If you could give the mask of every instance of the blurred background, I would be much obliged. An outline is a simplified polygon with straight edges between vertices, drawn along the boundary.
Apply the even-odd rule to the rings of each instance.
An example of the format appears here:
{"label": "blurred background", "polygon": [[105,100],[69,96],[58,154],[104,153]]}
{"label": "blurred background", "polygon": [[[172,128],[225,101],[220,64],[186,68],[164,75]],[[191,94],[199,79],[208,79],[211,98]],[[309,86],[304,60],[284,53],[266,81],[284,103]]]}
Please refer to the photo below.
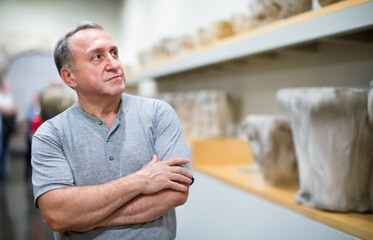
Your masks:
{"label": "blurred background", "polygon": [[[372,21],[365,13],[353,12],[360,25],[348,27],[349,21],[339,23],[328,19],[293,29],[291,25],[304,20],[290,17],[306,12],[319,11],[321,16],[323,8],[332,10],[337,3],[327,6],[326,1],[308,1],[306,9],[280,14],[278,3],[287,1],[270,1],[262,6],[259,1],[241,0],[52,0],[0,0],[0,57],[1,79],[0,107],[2,118],[2,165],[0,185],[0,239],[53,239],[52,233],[33,204],[32,190],[30,184],[30,147],[32,135],[44,118],[49,118],[72,104],[76,99],[74,92],[65,86],[59,76],[53,60],[53,48],[58,39],[81,22],[90,21],[99,23],[110,33],[119,48],[119,56],[125,68],[127,80],[126,92],[143,96],[160,98],[170,103],[178,113],[184,134],[191,146],[194,140],[204,138],[239,138],[242,120],[249,114],[278,114],[283,113],[275,96],[280,88],[323,87],[368,88],[373,76],[373,48]],[[274,239],[278,235],[290,240],[302,237],[328,239],[333,238],[354,239],[354,236],[315,221],[213,178],[195,169],[196,181],[187,204],[177,209],[178,217],[178,239],[249,239]],[[251,38],[255,39],[247,46],[234,43]],[[370,1],[345,0],[356,5]],[[257,8],[270,9],[271,4],[277,8],[267,12]],[[254,36],[269,36],[262,42]]]}

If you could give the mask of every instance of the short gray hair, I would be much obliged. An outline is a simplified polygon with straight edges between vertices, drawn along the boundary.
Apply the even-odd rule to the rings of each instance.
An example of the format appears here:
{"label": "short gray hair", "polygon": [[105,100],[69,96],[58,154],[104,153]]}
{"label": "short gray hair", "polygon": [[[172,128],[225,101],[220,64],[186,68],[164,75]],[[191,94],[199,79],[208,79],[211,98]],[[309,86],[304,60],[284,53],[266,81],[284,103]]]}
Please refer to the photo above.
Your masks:
{"label": "short gray hair", "polygon": [[74,67],[73,63],[74,59],[69,46],[69,37],[81,30],[88,29],[95,29],[104,30],[104,28],[100,25],[96,23],[88,22],[84,23],[82,23],[78,25],[75,29],[69,32],[64,36],[60,38],[55,47],[54,54],[54,59],[59,75],[62,68],[72,68]]}

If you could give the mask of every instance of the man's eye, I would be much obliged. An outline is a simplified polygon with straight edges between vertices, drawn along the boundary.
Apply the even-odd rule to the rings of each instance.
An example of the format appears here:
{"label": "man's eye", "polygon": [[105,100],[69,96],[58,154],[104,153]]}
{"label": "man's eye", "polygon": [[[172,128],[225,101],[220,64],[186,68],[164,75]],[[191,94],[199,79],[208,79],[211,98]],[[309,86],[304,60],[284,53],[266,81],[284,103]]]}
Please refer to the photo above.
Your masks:
{"label": "man's eye", "polygon": [[117,57],[118,56],[118,52],[116,51],[112,51],[112,55]]}
{"label": "man's eye", "polygon": [[102,56],[100,55],[95,55],[93,58],[93,60],[98,60],[102,58]]}

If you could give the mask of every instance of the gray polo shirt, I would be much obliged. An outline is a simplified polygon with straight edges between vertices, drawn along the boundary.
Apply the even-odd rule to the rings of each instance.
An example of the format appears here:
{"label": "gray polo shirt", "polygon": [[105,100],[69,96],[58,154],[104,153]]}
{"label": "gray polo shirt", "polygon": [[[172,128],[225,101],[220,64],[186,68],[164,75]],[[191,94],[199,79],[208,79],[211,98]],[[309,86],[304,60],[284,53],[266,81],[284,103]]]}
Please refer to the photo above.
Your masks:
{"label": "gray polo shirt", "polygon": [[[53,189],[76,186],[100,184],[125,176],[139,170],[151,160],[153,154],[157,154],[160,161],[174,157],[189,157],[189,151],[183,137],[175,111],[164,101],[123,94],[121,106],[116,119],[109,131],[103,119],[99,119],[86,113],[75,104],[59,115],[47,121],[38,129],[33,138],[32,145],[32,162],[33,170],[32,179],[35,200],[44,193]],[[174,239],[176,235],[176,222],[175,211],[171,210],[162,217],[154,221],[143,224],[138,224],[107,228],[98,228],[86,233],[79,233],[69,232],[65,237],[55,233],[56,239],[143,239]]]}

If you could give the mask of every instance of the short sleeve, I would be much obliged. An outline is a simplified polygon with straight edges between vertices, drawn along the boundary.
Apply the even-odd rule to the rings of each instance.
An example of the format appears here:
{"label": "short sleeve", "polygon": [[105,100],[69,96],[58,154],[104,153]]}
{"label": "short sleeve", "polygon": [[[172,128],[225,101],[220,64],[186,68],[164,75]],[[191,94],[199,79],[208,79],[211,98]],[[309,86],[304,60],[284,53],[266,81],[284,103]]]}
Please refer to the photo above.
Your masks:
{"label": "short sleeve", "polygon": [[[174,157],[185,157],[190,158],[190,151],[187,145],[181,130],[181,127],[176,113],[172,107],[167,103],[162,101],[158,101],[156,105],[155,119],[154,120],[155,131],[154,135],[155,151],[161,161],[167,159]],[[189,163],[183,167],[190,169]]]}
{"label": "short sleeve", "polygon": [[34,196],[34,202],[37,208],[37,201],[38,197],[48,191],[59,188],[65,188],[74,186],[74,182],[72,172],[68,162],[63,151],[63,148],[58,136],[58,132],[53,126],[51,122],[47,121],[39,128],[33,137],[32,144],[32,157],[31,161],[33,170],[32,175],[32,180]]}

